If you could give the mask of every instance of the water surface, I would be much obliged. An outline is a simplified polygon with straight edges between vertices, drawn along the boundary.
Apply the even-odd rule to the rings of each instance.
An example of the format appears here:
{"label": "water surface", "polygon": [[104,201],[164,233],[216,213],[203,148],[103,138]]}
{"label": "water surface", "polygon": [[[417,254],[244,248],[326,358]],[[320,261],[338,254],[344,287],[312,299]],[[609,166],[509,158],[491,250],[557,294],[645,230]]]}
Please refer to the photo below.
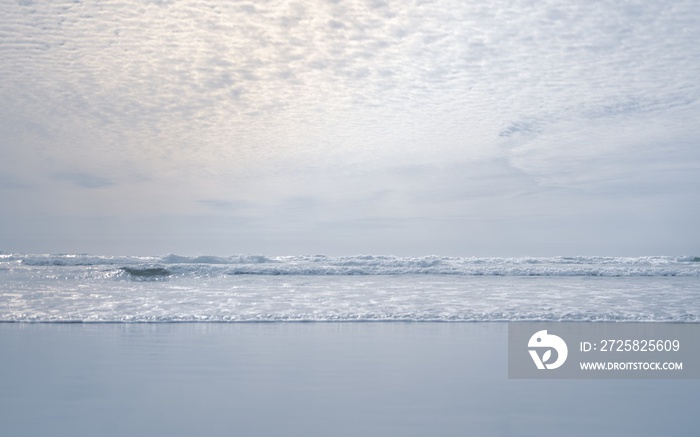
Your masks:
{"label": "water surface", "polygon": [[505,323],[380,322],[366,323],[286,323],[214,323],[0,324],[0,421],[5,435],[110,436],[136,435],[355,436],[462,436],[466,435],[497,436],[523,435],[544,436],[692,435],[700,425],[696,410],[699,381],[691,380],[524,381],[507,379],[507,331]]}

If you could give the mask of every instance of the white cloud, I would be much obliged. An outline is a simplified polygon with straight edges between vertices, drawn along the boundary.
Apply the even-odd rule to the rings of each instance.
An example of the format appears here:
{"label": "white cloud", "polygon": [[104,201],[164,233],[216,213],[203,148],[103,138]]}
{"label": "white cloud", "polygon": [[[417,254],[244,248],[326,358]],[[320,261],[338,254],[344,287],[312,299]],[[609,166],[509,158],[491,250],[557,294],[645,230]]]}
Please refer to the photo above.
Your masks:
{"label": "white cloud", "polygon": [[[534,206],[555,215],[569,213],[551,204],[578,196],[646,196],[650,209],[658,197],[698,183],[697,133],[692,130],[699,117],[700,78],[700,6],[694,1],[649,2],[477,1],[295,1],[217,2],[186,0],[156,1],[84,2],[38,0],[0,3],[0,148],[0,195],[11,201],[13,189],[33,187],[36,203],[18,202],[16,211],[91,214],[97,201],[103,214],[188,214],[208,210],[227,215],[245,205],[246,214],[269,218],[289,210],[314,212],[315,219],[333,222],[418,217],[418,210],[433,218],[467,215],[480,208],[483,216],[526,214],[526,202],[512,201],[529,196]],[[584,202],[604,216],[608,203],[595,197]],[[84,198],[70,192],[94,186]],[[306,199],[314,205],[301,207],[292,200]],[[403,168],[421,171],[397,177]]]}
{"label": "white cloud", "polygon": [[114,185],[114,182],[104,177],[92,174],[77,172],[60,172],[52,175],[53,179],[60,181],[65,181],[78,187],[90,189],[95,189],[107,187]]}

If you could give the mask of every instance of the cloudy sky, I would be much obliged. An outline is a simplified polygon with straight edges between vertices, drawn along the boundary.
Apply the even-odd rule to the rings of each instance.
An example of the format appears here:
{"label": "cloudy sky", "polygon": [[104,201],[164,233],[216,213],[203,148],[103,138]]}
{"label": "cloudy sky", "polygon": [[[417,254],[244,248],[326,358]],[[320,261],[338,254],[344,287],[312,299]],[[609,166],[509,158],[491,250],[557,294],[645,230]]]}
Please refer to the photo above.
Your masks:
{"label": "cloudy sky", "polygon": [[89,252],[101,254],[360,254],[500,256],[700,254],[700,2],[690,1],[498,1],[266,0],[262,1],[164,0],[0,0],[0,250],[28,252]]}

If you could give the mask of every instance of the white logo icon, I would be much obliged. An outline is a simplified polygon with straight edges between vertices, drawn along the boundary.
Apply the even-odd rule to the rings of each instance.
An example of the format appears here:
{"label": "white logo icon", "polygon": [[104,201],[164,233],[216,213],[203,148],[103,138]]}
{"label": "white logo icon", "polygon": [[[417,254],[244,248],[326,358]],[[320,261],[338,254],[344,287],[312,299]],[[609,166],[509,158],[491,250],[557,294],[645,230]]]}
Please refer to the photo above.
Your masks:
{"label": "white logo icon", "polygon": [[[566,361],[568,354],[568,349],[566,344],[563,339],[558,336],[552,334],[548,334],[546,329],[535,333],[530,339],[527,347],[536,349],[529,349],[529,352],[538,369],[555,369],[560,367]],[[547,363],[550,359],[552,355],[552,349],[556,350],[556,360],[551,363]],[[546,349],[541,357],[538,353],[537,349]]]}

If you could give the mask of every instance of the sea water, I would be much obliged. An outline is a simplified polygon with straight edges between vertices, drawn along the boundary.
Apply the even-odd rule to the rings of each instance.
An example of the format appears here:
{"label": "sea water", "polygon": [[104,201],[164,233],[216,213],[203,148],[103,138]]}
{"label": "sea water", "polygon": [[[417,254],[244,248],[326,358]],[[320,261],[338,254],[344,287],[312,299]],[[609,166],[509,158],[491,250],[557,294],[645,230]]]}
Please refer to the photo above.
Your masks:
{"label": "sea water", "polygon": [[546,320],[567,321],[645,321],[700,322],[700,258],[690,256],[625,258],[597,257],[515,258],[482,258],[359,256],[348,257],[306,256],[282,257],[246,256],[216,257],[212,256],[116,257],[81,255],[37,255],[1,254],[0,259],[0,321],[76,322],[269,321],[518,321]]}
{"label": "sea water", "polygon": [[0,354],[0,424],[2,435],[113,436],[131,435],[352,436],[464,436],[545,436],[694,435],[700,425],[695,409],[700,380],[508,380],[507,370],[507,322],[539,320],[697,323],[700,319],[700,259],[693,257],[602,258],[598,257],[544,258],[408,258],[377,256],[331,257],[320,256],[134,257],[2,254],[0,260],[0,321]]}

